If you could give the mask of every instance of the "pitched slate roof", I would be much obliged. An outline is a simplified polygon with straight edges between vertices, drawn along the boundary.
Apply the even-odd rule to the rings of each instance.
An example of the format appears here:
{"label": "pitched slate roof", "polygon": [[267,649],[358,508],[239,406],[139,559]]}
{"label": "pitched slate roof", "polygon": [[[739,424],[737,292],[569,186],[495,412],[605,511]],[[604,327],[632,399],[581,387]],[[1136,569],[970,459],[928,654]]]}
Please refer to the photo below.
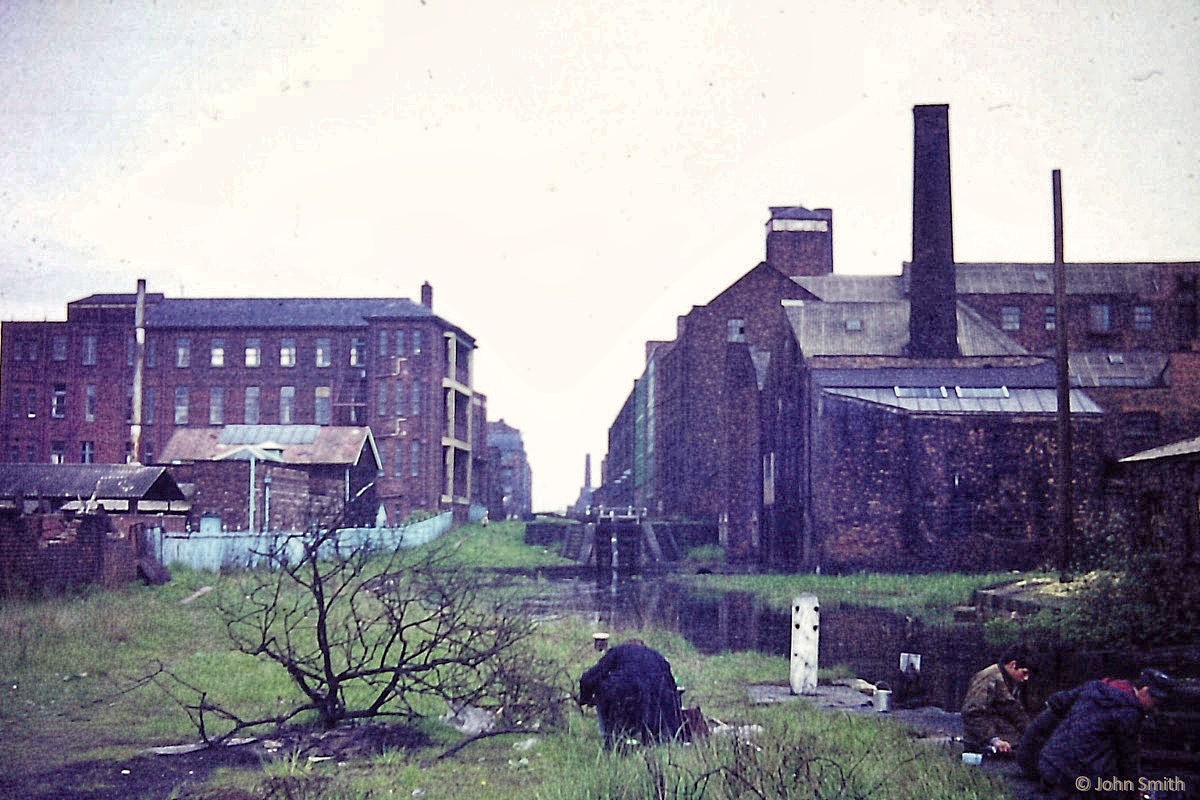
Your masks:
{"label": "pitched slate roof", "polygon": [[865,302],[898,301],[906,299],[903,276],[895,275],[859,275],[831,274],[816,276],[802,276],[792,277],[795,282],[820,300],[830,302]]}
{"label": "pitched slate roof", "polygon": [[377,470],[382,466],[373,436],[368,427],[300,425],[231,425],[223,427],[180,428],[175,431],[159,459],[165,463],[183,463],[224,460],[248,460],[250,452],[276,451],[284,464],[349,466],[358,463],[365,447]]}
{"label": "pitched slate roof", "polygon": [[[1053,293],[1054,267],[1053,263],[956,263],[956,286],[958,294],[1038,294],[1049,295]],[[1161,291],[1160,282],[1163,264],[1155,263],[1089,263],[1073,262],[1066,265],[1067,290],[1069,294],[1103,294],[1152,295]]]}
{"label": "pitched slate roof", "polygon": [[0,497],[11,498],[23,497],[90,498],[94,495],[98,499],[143,500],[173,501],[185,499],[183,492],[165,467],[119,464],[21,464],[0,464]]}
{"label": "pitched slate roof", "polygon": [[[826,394],[858,400],[910,412],[935,412],[941,414],[1003,413],[1016,414],[1029,414],[1033,413],[1052,414],[1058,409],[1056,389],[1038,388],[1004,388],[1003,392],[985,392],[983,396],[974,396],[971,388],[944,387],[924,387],[944,390],[944,396],[905,396],[905,387],[830,389],[824,390]],[[1072,390],[1070,396],[1071,413],[1076,414],[1101,414],[1101,409],[1081,390]]]}
{"label": "pitched slate roof", "polygon": [[308,327],[365,327],[369,318],[407,319],[428,319],[434,316],[431,309],[405,298],[217,298],[201,299],[186,298],[163,300],[147,310],[147,328],[198,327],[220,328],[259,327],[303,328]]}
{"label": "pitched slate roof", "polygon": [[[805,356],[848,355],[878,355],[903,356],[909,341],[909,320],[910,306],[907,300],[884,302],[833,302],[784,300],[782,304],[797,341]],[[958,302],[957,313],[959,346],[963,356],[1029,355],[1026,350],[968,306]]]}
{"label": "pitched slate roof", "polygon": [[1152,387],[1165,385],[1165,375],[1169,362],[1169,354],[1149,351],[1114,352],[1102,351],[1072,352],[1069,357],[1069,370],[1073,385],[1084,387]]}

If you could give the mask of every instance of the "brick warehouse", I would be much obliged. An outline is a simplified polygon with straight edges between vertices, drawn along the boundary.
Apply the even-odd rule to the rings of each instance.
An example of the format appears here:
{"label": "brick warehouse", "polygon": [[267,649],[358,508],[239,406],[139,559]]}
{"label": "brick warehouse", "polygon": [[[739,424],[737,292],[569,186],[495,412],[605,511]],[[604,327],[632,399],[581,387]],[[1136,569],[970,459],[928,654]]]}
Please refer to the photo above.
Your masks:
{"label": "brick warehouse", "polygon": [[[598,498],[606,504],[643,506],[655,514],[718,521],[731,554],[759,558],[772,567],[826,558],[848,563],[886,563],[907,542],[910,561],[921,562],[919,541],[927,554],[946,556],[924,532],[953,520],[961,531],[993,527],[1010,544],[1018,529],[1035,538],[1053,516],[1048,470],[1054,407],[1052,350],[1055,325],[1050,264],[955,263],[949,189],[948,108],[918,105],[913,120],[934,132],[914,148],[914,251],[899,275],[834,275],[831,236],[813,215],[833,219],[830,211],[798,209],[789,225],[786,210],[771,208],[765,260],[708,303],[681,317],[674,342],[647,342],[645,367],[612,425]],[[1067,310],[1077,458],[1077,516],[1098,507],[1105,465],[1139,450],[1193,436],[1200,428],[1196,277],[1199,262],[1068,264]],[[885,484],[870,498],[870,523],[838,517],[839,506],[860,496],[864,469],[879,475],[917,463],[895,457],[918,450],[964,458],[963,467],[987,465],[990,477],[945,468],[950,484],[930,497]],[[797,440],[821,427],[805,416],[811,404],[844,406],[839,424],[821,430],[821,449],[796,453]],[[1001,478],[1008,509],[991,506],[967,520],[962,509]],[[869,547],[854,531],[885,525],[890,513],[894,530]],[[899,395],[903,393],[947,393],[938,412]],[[862,422],[896,450],[888,457],[855,426]],[[779,237],[808,237],[805,247],[780,247]],[[895,370],[891,386],[871,376],[887,365]],[[1022,468],[1002,477],[1003,466],[1024,455]],[[1018,522],[1004,516],[1019,503],[1026,517]],[[936,275],[926,274],[930,259],[943,262]],[[1006,451],[1016,433],[1027,445]],[[781,254],[799,254],[795,263],[782,262]],[[990,405],[999,416],[978,416]],[[821,542],[840,542],[833,553]]]}
{"label": "brick warehouse", "polygon": [[473,336],[433,313],[431,285],[422,285],[420,304],[404,298],[307,299],[303,298],[174,299],[146,291],[142,281],[137,294],[98,294],[68,303],[65,322],[6,322],[0,330],[0,394],[4,403],[0,423],[0,451],[11,462],[54,463],[157,463],[175,429],[236,424],[370,426],[383,465],[375,488],[390,523],[400,522],[414,510],[453,509],[464,515],[470,503],[482,500],[481,484],[486,467],[486,398],[472,386]]}

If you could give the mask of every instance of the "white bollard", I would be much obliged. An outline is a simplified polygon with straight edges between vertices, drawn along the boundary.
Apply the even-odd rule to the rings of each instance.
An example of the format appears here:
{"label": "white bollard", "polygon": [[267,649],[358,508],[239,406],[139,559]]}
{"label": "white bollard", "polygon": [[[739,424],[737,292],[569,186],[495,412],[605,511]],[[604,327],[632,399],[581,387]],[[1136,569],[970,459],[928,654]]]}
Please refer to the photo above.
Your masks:
{"label": "white bollard", "polygon": [[800,595],[793,598],[790,667],[790,683],[792,694],[809,695],[816,693],[818,676],[819,627],[819,603],[816,595]]}

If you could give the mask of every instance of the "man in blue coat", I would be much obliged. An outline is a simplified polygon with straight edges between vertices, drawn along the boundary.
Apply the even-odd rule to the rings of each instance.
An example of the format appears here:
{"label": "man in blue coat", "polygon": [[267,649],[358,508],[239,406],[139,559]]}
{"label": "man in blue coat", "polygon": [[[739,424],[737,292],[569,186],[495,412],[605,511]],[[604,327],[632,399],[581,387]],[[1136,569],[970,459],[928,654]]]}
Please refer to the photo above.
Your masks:
{"label": "man in blue coat", "polygon": [[[1021,748],[1025,757],[1037,756],[1037,770],[1042,780],[1052,788],[1056,797],[1098,796],[1098,790],[1136,785],[1139,765],[1138,751],[1141,728],[1145,715],[1172,693],[1176,682],[1160,670],[1148,669],[1142,672],[1137,681],[1107,678],[1090,681],[1078,687],[1050,696],[1046,709],[1030,727]],[[1044,747],[1038,740],[1044,736]]]}
{"label": "man in blue coat", "polygon": [[669,662],[659,653],[637,639],[632,639],[607,651],[600,661],[581,676],[579,700],[582,705],[595,705],[605,746],[610,749],[634,738],[646,745],[678,738],[682,724],[679,695]]}

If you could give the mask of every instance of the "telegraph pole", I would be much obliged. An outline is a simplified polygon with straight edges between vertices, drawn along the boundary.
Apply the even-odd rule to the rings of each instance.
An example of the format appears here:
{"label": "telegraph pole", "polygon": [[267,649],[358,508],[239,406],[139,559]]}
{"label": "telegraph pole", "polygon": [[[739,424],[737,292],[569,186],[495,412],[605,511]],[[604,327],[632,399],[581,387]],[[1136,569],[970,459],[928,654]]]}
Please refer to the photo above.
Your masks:
{"label": "telegraph pole", "polygon": [[1063,244],[1063,220],[1060,170],[1056,169],[1052,171],[1052,184],[1054,227],[1054,291],[1057,375],[1057,450],[1055,464],[1055,480],[1057,504],[1058,561],[1060,582],[1071,581],[1072,543],[1074,536],[1073,505],[1072,430],[1071,425],[1066,272]]}

